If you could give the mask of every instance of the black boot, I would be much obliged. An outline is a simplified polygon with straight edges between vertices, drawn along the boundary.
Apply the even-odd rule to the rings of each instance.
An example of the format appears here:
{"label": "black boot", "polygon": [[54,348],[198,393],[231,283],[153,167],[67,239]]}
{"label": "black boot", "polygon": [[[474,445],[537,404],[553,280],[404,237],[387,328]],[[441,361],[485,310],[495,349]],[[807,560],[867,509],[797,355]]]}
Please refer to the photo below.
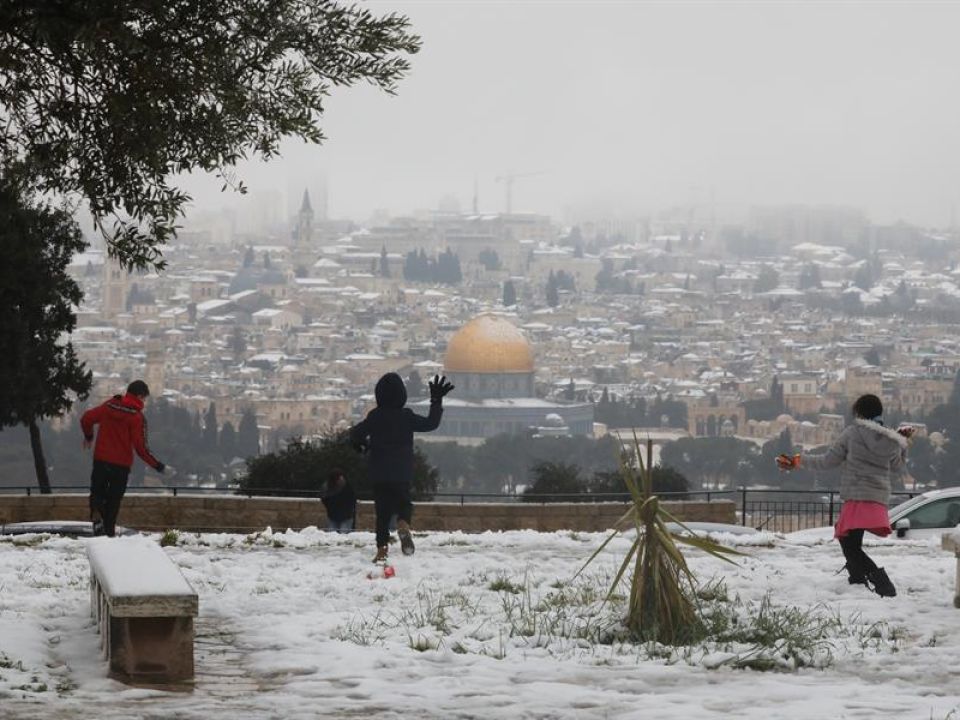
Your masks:
{"label": "black boot", "polygon": [[884,569],[879,567],[866,574],[866,578],[868,587],[882,597],[895,597],[897,593],[895,588]]}
{"label": "black boot", "polygon": [[410,526],[402,520],[397,525],[397,533],[400,537],[400,549],[404,555],[412,555],[416,550],[413,544],[413,536],[410,532]]}
{"label": "black boot", "polygon": [[105,535],[105,527],[101,512],[97,509],[91,510],[92,533],[94,537]]}
{"label": "black boot", "polygon": [[867,579],[862,569],[853,566],[849,563],[847,563],[835,574],[838,574],[846,570],[848,574],[848,584],[867,584]]}

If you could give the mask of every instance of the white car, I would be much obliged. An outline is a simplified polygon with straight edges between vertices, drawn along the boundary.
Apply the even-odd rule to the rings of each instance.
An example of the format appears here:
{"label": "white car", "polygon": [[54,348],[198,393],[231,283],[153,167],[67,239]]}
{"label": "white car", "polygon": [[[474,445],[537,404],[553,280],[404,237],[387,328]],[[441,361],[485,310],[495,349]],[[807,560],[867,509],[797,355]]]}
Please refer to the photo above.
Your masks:
{"label": "white car", "polygon": [[910,499],[890,510],[890,520],[897,537],[906,538],[939,537],[946,531],[956,529],[960,524],[960,486],[925,493]]}
{"label": "white car", "polygon": [[[891,537],[914,539],[934,537],[938,538],[947,531],[957,529],[960,524],[960,486],[934,491],[930,491],[914,497],[890,509],[889,514],[891,526],[896,530]],[[832,537],[833,527],[821,527],[789,533],[789,537],[813,539],[822,537],[827,538]]]}

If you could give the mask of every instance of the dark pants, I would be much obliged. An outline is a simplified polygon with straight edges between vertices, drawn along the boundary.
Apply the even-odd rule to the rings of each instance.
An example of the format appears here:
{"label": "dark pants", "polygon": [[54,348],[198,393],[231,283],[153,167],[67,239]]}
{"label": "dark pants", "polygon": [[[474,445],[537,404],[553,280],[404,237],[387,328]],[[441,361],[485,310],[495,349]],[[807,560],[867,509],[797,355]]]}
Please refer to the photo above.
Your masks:
{"label": "dark pants", "polygon": [[130,468],[110,463],[94,460],[91,478],[90,503],[91,514],[98,512],[103,521],[105,535],[112,537],[115,536],[116,522],[121,502],[126,490]]}
{"label": "dark pants", "polygon": [[845,536],[838,539],[846,559],[848,574],[855,581],[860,582],[870,573],[877,569],[877,565],[862,549],[864,529],[850,530]]}
{"label": "dark pants", "polygon": [[388,546],[389,540],[389,527],[391,518],[394,514],[399,519],[411,524],[413,507],[410,495],[410,485],[406,483],[382,483],[373,485],[376,520],[376,542],[378,547]]}

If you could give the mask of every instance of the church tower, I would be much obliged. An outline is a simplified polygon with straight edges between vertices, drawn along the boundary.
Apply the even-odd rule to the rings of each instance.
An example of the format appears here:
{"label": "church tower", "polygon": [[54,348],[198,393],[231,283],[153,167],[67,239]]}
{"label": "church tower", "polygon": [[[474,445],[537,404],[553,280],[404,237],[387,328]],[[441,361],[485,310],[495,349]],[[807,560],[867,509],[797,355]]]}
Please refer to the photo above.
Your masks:
{"label": "church tower", "polygon": [[303,249],[308,248],[312,239],[312,235],[314,214],[312,208],[308,191],[305,189],[303,195],[302,203],[298,215],[298,219],[296,237],[296,244],[299,249]]}
{"label": "church tower", "polygon": [[108,257],[104,263],[104,279],[102,289],[102,297],[101,314],[104,320],[109,320],[121,313],[126,312],[126,303],[129,292],[130,278],[130,273],[120,265],[119,261]]}

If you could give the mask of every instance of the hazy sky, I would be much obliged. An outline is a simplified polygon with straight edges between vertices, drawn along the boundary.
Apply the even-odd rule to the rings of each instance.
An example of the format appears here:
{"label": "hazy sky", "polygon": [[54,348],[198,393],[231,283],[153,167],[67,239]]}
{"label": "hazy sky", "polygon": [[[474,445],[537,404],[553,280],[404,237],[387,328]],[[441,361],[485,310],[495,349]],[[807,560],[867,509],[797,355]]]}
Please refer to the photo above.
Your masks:
{"label": "hazy sky", "polygon": [[[407,13],[424,44],[396,98],[362,87],[339,91],[329,100],[324,122],[328,142],[319,147],[288,143],[282,160],[242,170],[254,199],[271,188],[298,198],[305,184],[315,194],[326,175],[331,215],[364,219],[377,207],[397,213],[436,206],[443,195],[453,195],[468,210],[477,176],[481,211],[503,211],[505,189],[493,179],[505,172],[545,172],[514,183],[514,209],[561,214],[566,206],[598,205],[620,212],[645,212],[714,195],[720,206],[797,202],[849,204],[863,208],[876,222],[903,219],[923,224],[947,224],[960,195],[960,2],[740,2],[395,2],[367,2],[372,9]],[[191,179],[187,186],[207,207],[252,202],[216,192],[217,183]]]}

